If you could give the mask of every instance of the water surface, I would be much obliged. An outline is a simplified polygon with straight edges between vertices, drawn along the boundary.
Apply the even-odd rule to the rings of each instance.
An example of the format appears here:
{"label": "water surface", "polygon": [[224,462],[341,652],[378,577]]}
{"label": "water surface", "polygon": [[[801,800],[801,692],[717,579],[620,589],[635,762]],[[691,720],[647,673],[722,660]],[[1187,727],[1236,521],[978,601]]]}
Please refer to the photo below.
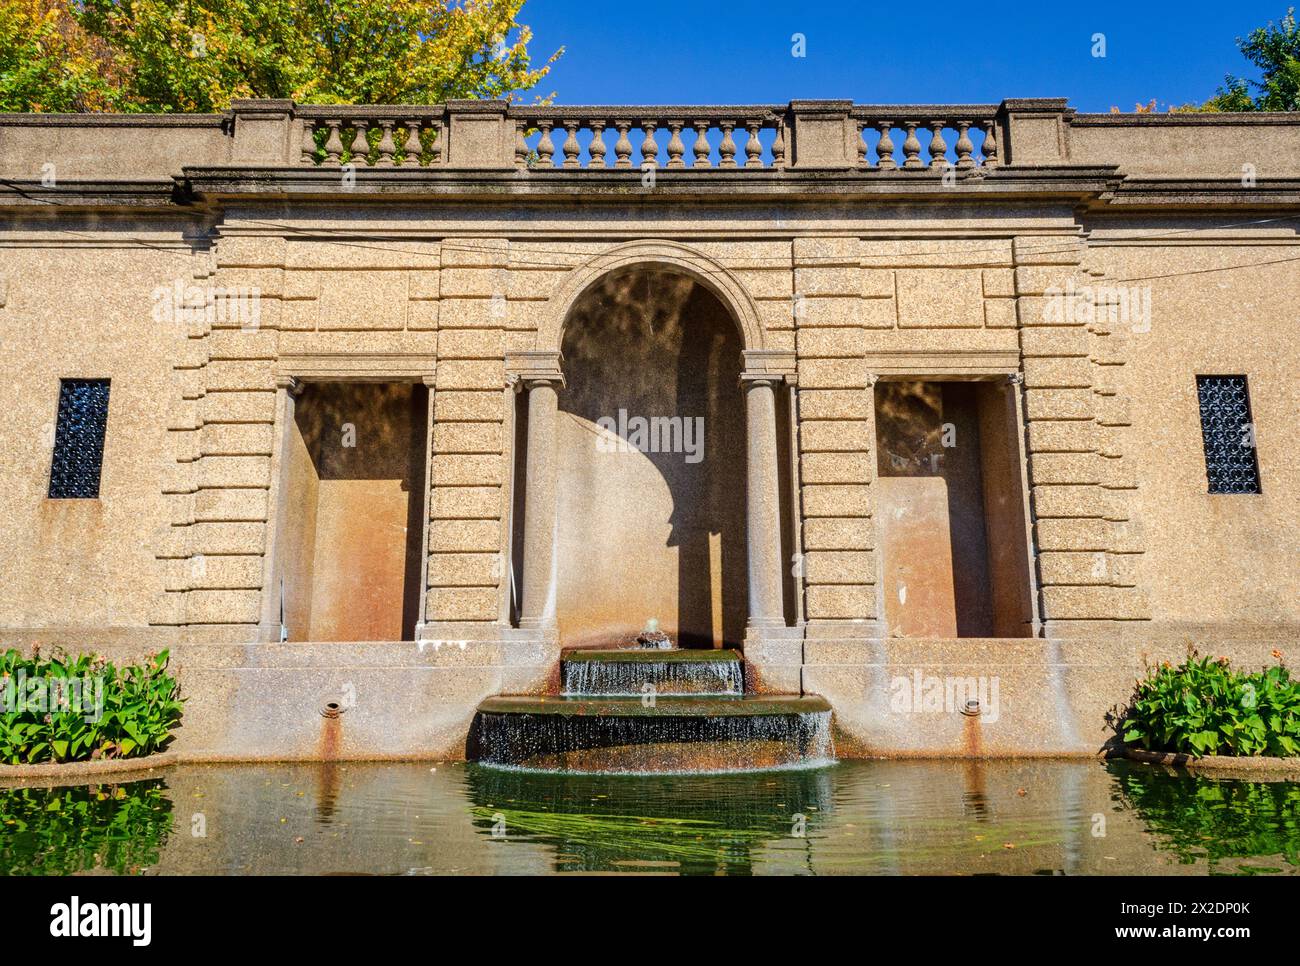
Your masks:
{"label": "water surface", "polygon": [[709,874],[1295,874],[1300,871],[1300,784],[1200,779],[1135,764],[1083,761],[866,761],[812,769],[734,775],[568,776],[504,771],[466,764],[382,763],[177,766],[140,781],[59,788],[0,789],[0,873],[235,874],[282,873],[463,874],[626,873]]}

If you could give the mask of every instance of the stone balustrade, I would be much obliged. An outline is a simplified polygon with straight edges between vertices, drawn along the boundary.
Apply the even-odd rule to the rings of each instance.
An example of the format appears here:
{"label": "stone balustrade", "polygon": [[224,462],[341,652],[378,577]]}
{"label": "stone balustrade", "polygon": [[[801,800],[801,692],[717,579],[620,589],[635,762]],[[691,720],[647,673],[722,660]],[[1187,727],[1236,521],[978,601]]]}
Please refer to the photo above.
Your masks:
{"label": "stone balustrade", "polygon": [[991,168],[999,164],[999,143],[998,104],[962,105],[853,106],[851,116],[857,135],[858,168],[882,171],[911,170],[952,167],[963,171],[979,166]]}
{"label": "stone balustrade", "polygon": [[[999,164],[998,105],[850,105],[846,102],[798,102],[788,105],[583,107],[509,106],[502,113],[515,167],[537,172],[552,169],[785,169],[790,162],[789,133],[800,124],[800,105],[817,105],[807,116],[820,113],[847,124],[854,137],[847,151],[838,151],[832,131],[832,157],[820,159],[863,169],[882,171],[907,171],[951,166],[959,170]],[[309,165],[436,166],[449,164],[442,148],[449,114],[443,107],[421,108],[349,106],[330,107],[302,106],[297,112],[302,124],[300,163]],[[838,105],[826,112],[822,104]],[[809,137],[807,120],[802,133]]]}
{"label": "stone balustrade", "polygon": [[350,163],[360,166],[438,166],[444,163],[443,148],[446,111],[444,106],[333,106],[301,105],[295,113],[302,129],[299,141],[299,163],[307,165],[338,165]]}
{"label": "stone balustrade", "polygon": [[[699,106],[549,106],[463,99],[438,105],[313,105],[284,100],[239,100],[223,115],[69,115],[0,113],[0,178],[49,183],[48,164],[57,165],[56,179],[117,182],[169,181],[188,169],[249,168],[459,170],[549,176],[621,171],[707,172],[720,184],[730,181],[723,173],[827,172],[879,174],[889,183],[927,182],[923,174],[1075,166],[1112,167],[1136,177],[1233,179],[1253,186],[1259,179],[1293,179],[1300,175],[1300,118],[1293,114],[1079,114],[1061,98],[1006,99],[997,104],[870,105],[844,100],[797,100],[782,104]],[[135,161],[127,173],[117,160],[125,149]]]}
{"label": "stone balustrade", "polygon": [[785,106],[753,105],[749,106],[601,107],[518,107],[510,110],[518,137],[515,156],[519,165],[536,171],[558,166],[565,169],[635,168],[699,169],[784,168],[787,162],[786,139],[786,110]]}

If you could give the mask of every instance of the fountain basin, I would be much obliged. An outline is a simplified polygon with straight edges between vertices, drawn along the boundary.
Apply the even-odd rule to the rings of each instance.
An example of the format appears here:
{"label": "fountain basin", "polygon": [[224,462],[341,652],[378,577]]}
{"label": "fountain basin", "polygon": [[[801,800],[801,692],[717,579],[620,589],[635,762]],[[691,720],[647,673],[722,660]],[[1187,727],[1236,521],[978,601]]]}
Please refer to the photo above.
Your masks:
{"label": "fountain basin", "polygon": [[506,696],[491,697],[480,704],[468,745],[469,757],[483,764],[536,770],[593,773],[717,772],[817,766],[833,762],[829,703],[817,696],[658,696],[652,700],[634,697]]}

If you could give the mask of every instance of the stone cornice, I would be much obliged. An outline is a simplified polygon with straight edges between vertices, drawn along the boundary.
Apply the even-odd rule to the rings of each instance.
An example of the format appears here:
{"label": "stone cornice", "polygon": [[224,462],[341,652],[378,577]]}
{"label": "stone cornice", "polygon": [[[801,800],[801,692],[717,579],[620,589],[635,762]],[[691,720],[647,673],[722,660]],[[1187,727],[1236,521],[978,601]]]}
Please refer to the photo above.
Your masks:
{"label": "stone cornice", "polygon": [[571,203],[579,196],[595,205],[641,205],[670,200],[723,205],[747,202],[824,203],[829,200],[896,201],[932,204],[1053,201],[1082,205],[1089,209],[1289,209],[1300,207],[1300,178],[1262,178],[1247,186],[1238,178],[1125,177],[1115,166],[1007,166],[959,173],[947,180],[937,171],[723,171],[657,170],[653,189],[641,187],[641,171],[487,171],[417,168],[361,169],[350,187],[343,186],[337,169],[232,167],[190,168],[171,180],[65,180],[48,186],[35,179],[0,181],[0,210],[128,210],[199,216],[228,202],[300,201],[361,204],[396,200]]}
{"label": "stone cornice", "polygon": [[181,209],[184,200],[178,196],[178,186],[175,179],[157,180],[76,180],[58,181],[53,185],[48,185],[37,179],[1,179],[0,184],[0,209],[40,207],[113,208]]}
{"label": "stone cornice", "polygon": [[823,202],[828,199],[895,199],[950,202],[1017,199],[1088,201],[1116,189],[1122,179],[1113,166],[1009,166],[991,170],[955,171],[947,178],[937,170],[796,170],[728,171],[656,170],[652,188],[642,187],[643,173],[637,170],[571,171],[560,168],[535,171],[493,171],[417,168],[358,169],[345,187],[338,168],[186,168],[177,181],[180,194],[199,204],[236,199],[301,199],[356,202],[389,198],[490,200],[495,197],[517,202],[520,198],[574,202],[576,197],[638,205],[666,197],[725,203],[753,199]]}
{"label": "stone cornice", "polygon": [[1300,207],[1300,179],[1259,179],[1253,184],[1247,185],[1239,178],[1199,179],[1127,177],[1120,182],[1114,191],[1101,196],[1097,201],[1106,208],[1157,207],[1163,209],[1174,207],[1198,209],[1227,207],[1276,209]]}

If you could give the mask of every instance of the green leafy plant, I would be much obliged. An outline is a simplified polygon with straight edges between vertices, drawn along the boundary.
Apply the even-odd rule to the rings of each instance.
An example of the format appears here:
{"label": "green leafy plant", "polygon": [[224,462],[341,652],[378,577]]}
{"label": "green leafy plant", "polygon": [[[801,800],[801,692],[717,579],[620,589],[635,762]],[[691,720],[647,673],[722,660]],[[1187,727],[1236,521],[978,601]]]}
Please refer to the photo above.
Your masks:
{"label": "green leafy plant", "polygon": [[1226,658],[1199,657],[1193,649],[1178,667],[1168,662],[1150,670],[1145,680],[1139,681],[1133,698],[1116,727],[1123,740],[1151,750],[1185,753],[1193,755],[1268,756],[1300,756],[1300,681],[1293,681],[1277,650],[1273,652],[1280,664],[1255,672],[1234,671]]}
{"label": "green leafy plant", "polygon": [[184,704],[176,681],[167,670],[169,655],[166,649],[143,663],[117,668],[113,663],[84,654],[70,660],[64,655],[25,658],[18,650],[8,649],[0,658],[0,763],[21,764],[143,757],[163,749],[180,721]]}

